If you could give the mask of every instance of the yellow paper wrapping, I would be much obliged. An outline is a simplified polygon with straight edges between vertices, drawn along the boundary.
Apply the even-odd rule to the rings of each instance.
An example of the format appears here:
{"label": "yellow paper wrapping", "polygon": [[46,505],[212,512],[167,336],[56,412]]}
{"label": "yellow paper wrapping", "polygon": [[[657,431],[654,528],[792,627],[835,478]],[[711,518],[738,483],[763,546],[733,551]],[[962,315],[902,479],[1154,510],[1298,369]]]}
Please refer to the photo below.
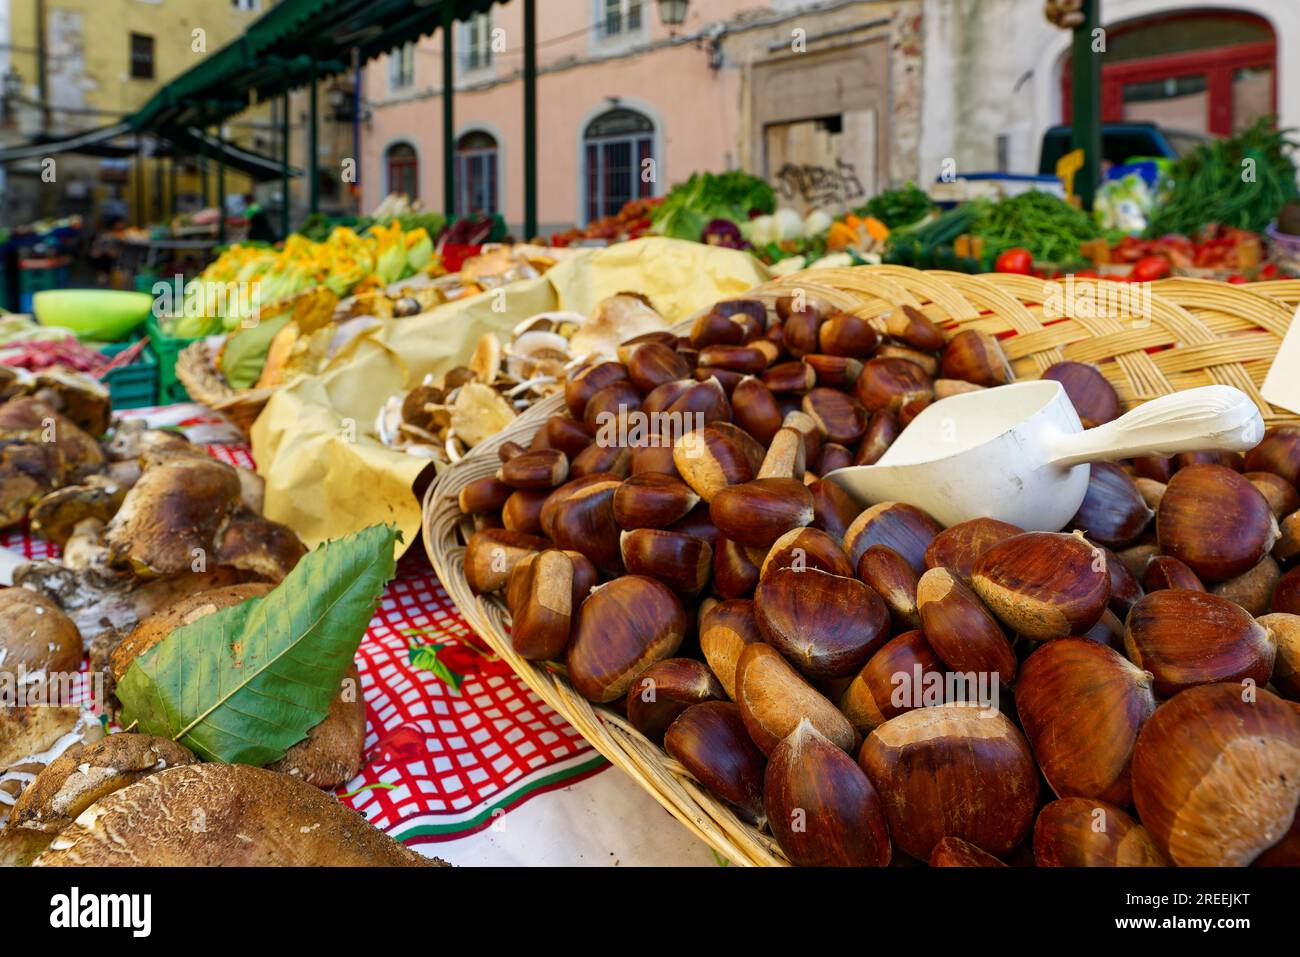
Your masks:
{"label": "yellow paper wrapping", "polygon": [[274,394],[252,429],[253,454],[266,481],[265,514],[293,528],[310,547],[378,523],[393,523],[403,532],[402,552],[419,537],[420,503],[412,488],[430,462],[386,448],[374,436],[375,419],[387,398],[411,389],[430,373],[437,381],[448,370],[467,361],[480,337],[491,330],[506,343],[515,324],[539,312],[560,309],[589,314],[602,299],[626,290],[646,294],[669,323],[676,323],[718,299],[737,295],[767,280],[766,268],[747,253],[662,238],[649,238],[580,253],[557,265],[541,278],[522,281],[406,319],[384,320],[382,327],[359,341],[319,375],[300,378]]}

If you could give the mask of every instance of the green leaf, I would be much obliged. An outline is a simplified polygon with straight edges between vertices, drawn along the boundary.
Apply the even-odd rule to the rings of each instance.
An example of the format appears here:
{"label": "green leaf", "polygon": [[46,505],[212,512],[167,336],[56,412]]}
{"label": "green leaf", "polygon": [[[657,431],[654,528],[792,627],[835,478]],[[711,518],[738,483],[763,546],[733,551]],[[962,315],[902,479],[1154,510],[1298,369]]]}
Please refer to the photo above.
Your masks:
{"label": "green leaf", "polygon": [[438,657],[438,651],[445,646],[438,644],[433,645],[411,646],[408,656],[410,664],[416,669],[429,671],[449,686],[455,692],[459,694],[462,678],[454,672]]}
{"label": "green leaf", "polygon": [[401,534],[390,526],[373,526],[346,538],[324,544],[303,558],[279,586],[264,597],[216,612],[180,628],[136,660],[116,688],[124,708],[123,723],[138,722],[140,732],[176,739],[205,760],[263,766],[277,760],[325,717],[386,585],[395,573],[394,546]]}

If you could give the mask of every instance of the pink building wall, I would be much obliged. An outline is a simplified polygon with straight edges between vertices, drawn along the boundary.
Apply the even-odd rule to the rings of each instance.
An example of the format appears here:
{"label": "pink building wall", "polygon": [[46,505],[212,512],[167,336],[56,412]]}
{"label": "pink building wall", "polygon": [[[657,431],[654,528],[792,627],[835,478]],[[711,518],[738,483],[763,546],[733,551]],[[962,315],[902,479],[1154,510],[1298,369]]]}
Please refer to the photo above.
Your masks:
{"label": "pink building wall", "polygon": [[[707,41],[670,45],[653,0],[642,0],[643,33],[637,41],[665,44],[637,55],[602,57],[620,46],[599,43],[590,29],[597,5],[590,0],[542,0],[538,5],[539,80],[538,87],[539,220],[544,233],[581,221],[580,145],[583,129],[591,119],[615,105],[611,98],[650,117],[655,122],[656,196],[694,170],[721,170],[739,165],[740,70],[711,68]],[[385,152],[393,143],[408,142],[419,154],[419,195],[426,209],[443,209],[442,165],[441,34],[422,39],[415,53],[414,82],[404,89],[391,91],[388,58],[375,61],[364,71],[362,91],[368,107],[362,126],[361,188],[363,211],[374,207],[388,190]],[[483,129],[496,137],[501,178],[499,203],[507,222],[518,225],[523,219],[522,85],[516,77],[493,85],[484,80],[509,78],[522,67],[522,4],[510,2],[492,9],[492,26],[504,30],[505,52],[495,54],[491,70],[459,78],[454,102],[456,135]],[[692,0],[687,20],[676,32],[685,37],[746,10],[766,6],[742,0]]]}

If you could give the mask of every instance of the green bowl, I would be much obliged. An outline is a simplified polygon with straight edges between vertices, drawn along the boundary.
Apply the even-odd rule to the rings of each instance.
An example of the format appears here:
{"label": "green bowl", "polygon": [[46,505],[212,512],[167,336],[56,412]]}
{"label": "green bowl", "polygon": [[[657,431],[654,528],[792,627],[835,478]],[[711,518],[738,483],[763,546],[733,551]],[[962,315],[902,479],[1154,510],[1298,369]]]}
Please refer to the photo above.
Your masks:
{"label": "green bowl", "polygon": [[107,341],[119,341],[145,321],[152,311],[154,299],[149,293],[93,289],[61,289],[37,292],[33,298],[33,310],[37,321],[43,325],[69,329],[80,338]]}

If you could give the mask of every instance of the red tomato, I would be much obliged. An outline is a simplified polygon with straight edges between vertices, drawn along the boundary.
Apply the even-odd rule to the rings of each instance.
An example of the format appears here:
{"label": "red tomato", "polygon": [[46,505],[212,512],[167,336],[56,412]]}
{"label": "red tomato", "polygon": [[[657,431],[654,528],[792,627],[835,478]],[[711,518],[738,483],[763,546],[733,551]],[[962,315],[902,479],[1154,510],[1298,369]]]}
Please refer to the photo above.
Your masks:
{"label": "red tomato", "polygon": [[1238,274],[1231,274],[1225,281],[1231,284],[1245,284],[1249,281],[1245,276]]}
{"label": "red tomato", "polygon": [[1015,247],[1003,252],[998,256],[995,265],[995,271],[999,273],[1030,275],[1032,271],[1033,262],[1031,253],[1026,249]]}
{"label": "red tomato", "polygon": [[1082,269],[1074,272],[1073,274],[1076,279],[1095,279],[1100,278],[1100,274],[1097,270],[1091,269]]}
{"label": "red tomato", "polygon": [[1162,256],[1144,256],[1135,263],[1129,277],[1135,281],[1144,282],[1154,281],[1168,276],[1170,272],[1170,265],[1168,260]]}

